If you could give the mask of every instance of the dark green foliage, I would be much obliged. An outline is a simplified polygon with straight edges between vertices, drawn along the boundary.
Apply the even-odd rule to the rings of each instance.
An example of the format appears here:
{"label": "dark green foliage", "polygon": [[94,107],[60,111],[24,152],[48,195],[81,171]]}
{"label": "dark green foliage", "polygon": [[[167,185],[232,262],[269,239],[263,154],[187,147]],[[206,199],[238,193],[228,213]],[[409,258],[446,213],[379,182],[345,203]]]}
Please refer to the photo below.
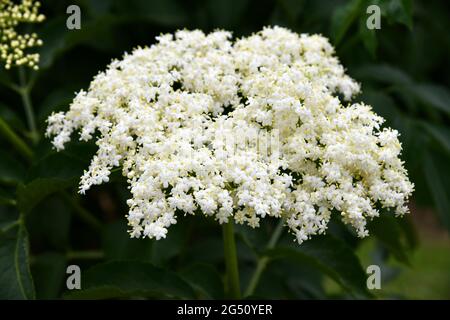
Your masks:
{"label": "dark green foliage", "polygon": [[[120,172],[115,172],[108,185],[93,188],[83,197],[75,196],[79,178],[96,148],[93,143],[70,143],[64,152],[56,153],[44,135],[46,118],[54,111],[67,110],[75,91],[88,88],[90,80],[112,60],[138,46],[150,46],[157,35],[183,28],[198,28],[208,32],[220,27],[230,30],[238,37],[260,30],[263,26],[277,24],[302,33],[320,33],[330,38],[338,56],[348,73],[362,84],[362,94],[356,98],[373,106],[374,110],[386,119],[386,124],[399,130],[404,150],[402,157],[416,186],[413,202],[418,205],[433,206],[442,224],[450,231],[450,127],[450,67],[448,57],[450,50],[448,7],[447,1],[379,0],[282,0],[278,1],[264,0],[187,0],[79,0],[82,16],[81,30],[66,29],[66,9],[73,1],[45,0],[41,9],[48,19],[35,30],[43,40],[39,72],[27,71],[26,76],[30,97],[34,106],[40,139],[33,144],[18,90],[19,78],[16,70],[6,71],[0,67],[0,119],[31,149],[13,148],[6,135],[0,135],[0,299],[111,298],[197,298],[216,299],[225,297],[223,248],[220,225],[203,217],[179,217],[178,224],[171,227],[166,240],[129,239],[126,222],[128,190]],[[268,249],[267,244],[275,229],[273,221],[267,220],[256,230],[239,226],[235,228],[242,289],[248,285],[258,262],[265,258],[266,266],[251,298],[370,298],[374,296],[366,288],[366,271],[355,253],[361,242],[348,227],[333,218],[327,235],[314,238],[299,246],[292,242],[292,235],[283,234],[278,244]],[[409,219],[398,219],[383,211],[380,218],[371,222],[369,228],[377,243],[373,259],[387,270],[382,281],[396,277],[402,268],[389,268],[385,263],[390,255],[406,265],[417,243],[416,233]],[[82,290],[66,291],[66,266],[78,264],[82,271]],[[380,30],[368,30],[366,7],[371,4],[380,5],[382,17]],[[338,294],[330,295],[324,284],[330,278],[341,287]]]}

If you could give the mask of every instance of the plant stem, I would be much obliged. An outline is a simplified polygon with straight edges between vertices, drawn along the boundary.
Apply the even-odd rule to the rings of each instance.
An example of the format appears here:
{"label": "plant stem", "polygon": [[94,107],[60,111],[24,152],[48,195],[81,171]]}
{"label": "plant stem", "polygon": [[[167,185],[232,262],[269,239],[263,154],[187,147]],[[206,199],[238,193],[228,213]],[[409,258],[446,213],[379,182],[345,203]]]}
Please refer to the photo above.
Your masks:
{"label": "plant stem", "polygon": [[19,68],[20,87],[18,91],[21,97],[25,112],[32,142],[35,144],[38,142],[39,136],[37,130],[34,112],[30,97],[30,88],[29,84],[27,84],[23,68]]}
{"label": "plant stem", "polygon": [[6,138],[16,149],[19,152],[26,158],[29,160],[32,158],[33,154],[32,150],[31,150],[25,142],[13,131],[6,121],[4,121],[0,116],[0,134]]}
{"label": "plant stem", "polygon": [[13,222],[5,226],[1,229],[0,228],[0,233],[5,233],[15,227],[21,224],[22,222],[21,217],[17,220],[16,220]]}
{"label": "plant stem", "polygon": [[[261,256],[258,261],[256,268],[251,278],[248,286],[245,292],[244,296],[246,297],[252,295],[257,286],[261,276],[267,265],[269,261],[269,257],[265,256]],[[281,220],[276,227],[266,247],[267,250],[274,248],[280,237],[282,233],[284,224],[284,220]]]}
{"label": "plant stem", "polygon": [[90,212],[81,206],[81,205],[65,192],[61,192],[62,197],[71,205],[74,210],[74,211],[79,217],[81,219],[95,230],[99,230],[102,228],[102,224],[100,220],[99,220]]}
{"label": "plant stem", "polygon": [[234,234],[233,221],[231,220],[227,223],[222,225],[223,230],[224,252],[225,261],[226,267],[226,275],[227,287],[229,298],[234,299],[241,299],[238,264]]}

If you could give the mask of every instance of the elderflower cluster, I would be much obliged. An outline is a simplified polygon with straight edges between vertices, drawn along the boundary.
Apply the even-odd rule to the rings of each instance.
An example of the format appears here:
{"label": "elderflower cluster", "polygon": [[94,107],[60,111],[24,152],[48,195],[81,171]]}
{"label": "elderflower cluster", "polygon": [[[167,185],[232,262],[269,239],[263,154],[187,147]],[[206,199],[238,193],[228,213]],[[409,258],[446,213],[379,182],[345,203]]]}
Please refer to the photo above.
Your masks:
{"label": "elderflower cluster", "polygon": [[42,45],[42,42],[35,33],[29,34],[19,34],[16,30],[20,23],[37,23],[41,22],[45,19],[44,15],[39,14],[38,10],[41,3],[33,0],[22,0],[20,4],[16,4],[11,0],[0,0],[0,61],[4,61],[5,69],[9,69],[13,66],[19,66],[24,65],[38,70],[39,54],[35,53],[26,53],[27,49]]}
{"label": "elderflower cluster", "polygon": [[[113,61],[106,70],[95,77],[87,91],[79,91],[67,113],[54,113],[48,119],[47,136],[54,136],[53,143],[57,150],[63,149],[75,129],[79,131],[81,140],[96,139],[98,150],[81,179],[80,192],[107,181],[112,169],[120,166],[129,184],[132,198],[127,201],[129,208],[128,218],[131,237],[165,238],[169,225],[175,224],[178,214],[201,214],[214,217],[220,224],[230,220],[256,228],[264,217],[282,218],[300,243],[314,235],[325,233],[332,213],[339,214],[344,222],[354,227],[359,237],[367,236],[366,221],[379,215],[379,208],[393,208],[398,216],[408,212],[406,202],[414,188],[399,157],[401,149],[397,131],[381,127],[383,120],[368,105],[347,103],[359,90],[359,85],[346,75],[327,39],[318,35],[297,34],[281,27],[274,27],[232,42],[230,32],[218,31],[206,35],[200,31],[180,31],[158,37],[158,43],[148,48],[139,48],[119,61]],[[228,137],[255,136],[270,137],[267,149],[240,142],[230,147]]]}

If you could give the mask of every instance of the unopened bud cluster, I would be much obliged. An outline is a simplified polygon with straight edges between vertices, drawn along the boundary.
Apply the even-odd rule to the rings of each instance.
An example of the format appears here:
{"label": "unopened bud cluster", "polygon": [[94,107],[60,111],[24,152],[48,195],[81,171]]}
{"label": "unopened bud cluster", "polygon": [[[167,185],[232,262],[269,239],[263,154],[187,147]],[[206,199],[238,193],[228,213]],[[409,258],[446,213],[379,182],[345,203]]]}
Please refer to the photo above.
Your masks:
{"label": "unopened bud cluster", "polygon": [[0,0],[0,61],[3,61],[5,69],[9,69],[13,66],[27,66],[37,70],[39,59],[39,53],[27,53],[29,49],[42,45],[42,42],[35,33],[27,34],[19,34],[17,30],[21,24],[30,23],[37,23],[41,22],[46,18],[38,12],[41,3],[33,0],[23,0],[17,4],[10,0]]}

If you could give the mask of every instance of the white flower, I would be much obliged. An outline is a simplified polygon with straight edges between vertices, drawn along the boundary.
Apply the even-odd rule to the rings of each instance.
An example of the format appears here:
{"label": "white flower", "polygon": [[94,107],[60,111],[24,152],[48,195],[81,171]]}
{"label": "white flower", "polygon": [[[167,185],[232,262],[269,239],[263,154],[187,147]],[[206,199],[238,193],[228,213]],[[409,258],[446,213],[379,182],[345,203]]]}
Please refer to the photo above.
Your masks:
{"label": "white flower", "polygon": [[205,214],[225,223],[232,219],[256,228],[264,217],[283,218],[299,243],[326,231],[332,212],[339,212],[343,222],[352,225],[360,237],[367,236],[366,221],[380,215],[376,207],[394,208],[396,214],[402,215],[408,211],[406,203],[414,188],[399,157],[401,150],[397,131],[381,127],[383,120],[364,104],[342,104],[338,97],[348,100],[359,91],[359,85],[346,75],[327,39],[317,35],[298,35],[278,26],[232,42],[230,33],[219,31],[206,35],[199,31],[180,31],[173,35],[164,35],[157,38],[159,42],[149,48],[138,48],[119,61],[113,61],[106,71],[97,75],[86,92],[82,91],[75,98],[68,112],[52,114],[48,119],[47,135],[52,137],[55,148],[62,150],[73,131],[78,130],[82,141],[97,137],[98,151],[81,180],[79,192],[83,193],[92,186],[106,182],[113,167],[120,167],[130,186],[132,198],[127,201],[130,209],[128,216],[131,237],[165,238],[169,225],[176,223],[177,214]]}

